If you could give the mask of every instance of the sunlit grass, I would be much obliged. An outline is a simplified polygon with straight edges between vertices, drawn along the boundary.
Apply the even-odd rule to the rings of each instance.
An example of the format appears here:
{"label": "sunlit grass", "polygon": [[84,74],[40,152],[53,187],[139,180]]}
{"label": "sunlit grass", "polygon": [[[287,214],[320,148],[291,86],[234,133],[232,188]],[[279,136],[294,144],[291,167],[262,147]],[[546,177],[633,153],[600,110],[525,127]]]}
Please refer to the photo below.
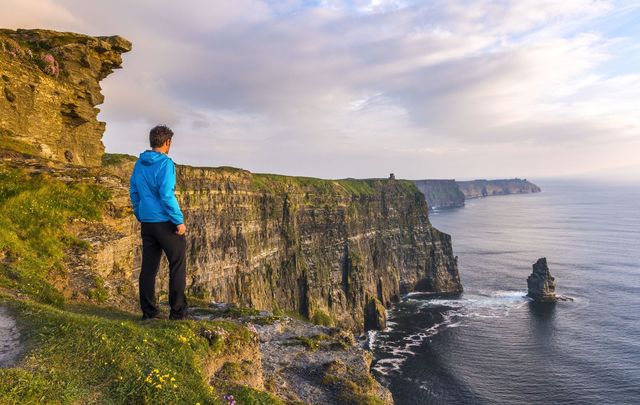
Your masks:
{"label": "sunlit grass", "polygon": [[[90,306],[72,306],[64,310],[45,304],[0,297],[0,304],[9,307],[18,319],[27,349],[26,357],[14,368],[0,369],[0,403],[139,403],[159,404],[164,403],[221,403],[221,394],[209,385],[204,371],[208,362],[218,356],[236,352],[253,343],[252,333],[242,326],[226,321],[140,321],[132,314]],[[207,339],[201,333],[202,329],[225,330],[225,335]]]}

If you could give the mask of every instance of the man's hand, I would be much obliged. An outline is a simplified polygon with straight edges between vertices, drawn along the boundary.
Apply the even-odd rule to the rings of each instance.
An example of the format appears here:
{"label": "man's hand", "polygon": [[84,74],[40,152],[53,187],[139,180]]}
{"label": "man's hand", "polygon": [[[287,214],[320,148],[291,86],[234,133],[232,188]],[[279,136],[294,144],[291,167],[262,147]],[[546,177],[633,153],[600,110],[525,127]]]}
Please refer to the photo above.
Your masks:
{"label": "man's hand", "polygon": [[174,232],[178,235],[184,235],[186,231],[186,227],[184,224],[180,224],[176,226],[176,232]]}

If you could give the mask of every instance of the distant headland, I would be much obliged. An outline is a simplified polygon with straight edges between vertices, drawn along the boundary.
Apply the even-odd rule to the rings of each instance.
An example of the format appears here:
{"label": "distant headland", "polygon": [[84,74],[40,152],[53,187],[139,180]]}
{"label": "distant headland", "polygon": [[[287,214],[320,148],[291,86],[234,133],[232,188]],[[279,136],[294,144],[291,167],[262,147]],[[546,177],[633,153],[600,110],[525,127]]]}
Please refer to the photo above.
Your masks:
{"label": "distant headland", "polygon": [[453,179],[443,180],[435,180],[431,179],[423,180],[414,180],[414,183],[424,194],[430,209],[443,209],[463,207],[467,199],[478,198],[500,195],[531,193],[541,192],[541,188],[525,179],[514,178],[509,179],[458,181]]}

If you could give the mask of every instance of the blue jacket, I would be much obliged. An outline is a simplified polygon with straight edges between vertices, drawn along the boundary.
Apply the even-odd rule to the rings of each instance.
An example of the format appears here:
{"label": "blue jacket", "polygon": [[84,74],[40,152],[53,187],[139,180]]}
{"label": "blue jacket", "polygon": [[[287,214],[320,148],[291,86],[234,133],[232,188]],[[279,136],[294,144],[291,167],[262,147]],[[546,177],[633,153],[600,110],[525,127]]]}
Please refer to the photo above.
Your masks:
{"label": "blue jacket", "polygon": [[184,222],[183,216],[175,196],[176,176],[175,163],[165,154],[148,150],[140,154],[130,179],[130,197],[136,218],[141,222],[171,222],[177,225]]}

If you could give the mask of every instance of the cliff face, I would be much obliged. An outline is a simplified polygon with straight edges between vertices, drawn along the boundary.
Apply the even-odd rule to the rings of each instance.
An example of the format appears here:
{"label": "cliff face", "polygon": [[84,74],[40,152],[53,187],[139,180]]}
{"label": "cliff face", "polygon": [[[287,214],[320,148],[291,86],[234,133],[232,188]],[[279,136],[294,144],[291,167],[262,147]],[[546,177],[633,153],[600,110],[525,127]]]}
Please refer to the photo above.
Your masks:
{"label": "cliff face", "polygon": [[443,209],[463,207],[466,199],[500,195],[530,193],[540,192],[542,190],[538,186],[526,180],[516,179],[490,180],[456,181],[454,180],[414,180],[413,182],[424,194],[430,209]]}
{"label": "cliff face", "polygon": [[465,196],[460,190],[455,180],[417,180],[413,182],[425,196],[427,202],[430,209],[441,209],[458,208],[464,206]]}
{"label": "cliff face", "polygon": [[[193,296],[263,309],[294,311],[320,323],[331,323],[358,331],[384,325],[384,306],[398,299],[400,294],[417,289],[430,292],[457,292],[462,290],[450,237],[430,226],[425,198],[410,181],[381,179],[361,180],[326,180],[255,174],[240,169],[179,166],[177,192],[188,230],[188,289]],[[137,305],[137,278],[140,266],[139,227],[131,211],[128,194],[128,181],[135,158],[103,154],[101,137],[105,124],[97,121],[95,105],[103,102],[98,82],[121,64],[121,53],[131,49],[131,43],[119,37],[95,37],[39,30],[0,31],[2,44],[0,64],[5,92],[0,104],[0,164],[43,173],[62,183],[93,183],[111,193],[102,221],[76,221],[68,227],[82,243],[71,243],[65,257],[66,272],[51,282],[68,297],[87,297],[133,308]],[[166,292],[166,271],[160,271],[159,292]]]}
{"label": "cliff face", "polygon": [[542,191],[538,186],[526,180],[516,178],[514,179],[484,180],[458,181],[457,183],[460,189],[467,199],[498,195],[516,194],[525,193],[534,193]]}
{"label": "cliff face", "polygon": [[103,102],[99,82],[121,65],[121,53],[131,50],[131,44],[120,37],[92,37],[83,35],[42,30],[1,30],[0,35],[0,144],[20,147],[45,158],[72,164],[99,167],[104,150],[101,139],[106,124],[96,120],[98,109],[94,107]]}
{"label": "cliff face", "polygon": [[547,263],[546,258],[540,258],[537,262],[533,264],[533,269],[532,274],[527,278],[528,292],[527,296],[538,302],[553,302],[557,301],[556,292],[555,294],[556,286],[555,279],[550,272]]}
{"label": "cliff face", "polygon": [[[379,179],[365,180],[326,180],[255,174],[243,170],[227,168],[214,169],[178,166],[178,197],[184,212],[188,235],[188,288],[193,295],[217,301],[233,302],[261,309],[295,311],[311,319],[325,321],[360,331],[367,325],[373,328],[384,324],[384,306],[399,299],[400,294],[415,290],[434,292],[457,292],[462,290],[449,236],[433,228],[428,220],[426,203],[422,194],[408,181]],[[128,286],[130,292],[140,265],[138,227],[131,215],[125,185],[132,164],[131,160],[110,170],[121,177],[119,185],[113,185],[113,212],[118,214],[109,221],[116,231],[104,229],[97,234],[87,233],[84,239],[98,241],[106,235],[119,235],[95,243],[96,249],[87,266],[96,269],[109,287]],[[159,289],[166,290],[166,280],[159,280]]]}

